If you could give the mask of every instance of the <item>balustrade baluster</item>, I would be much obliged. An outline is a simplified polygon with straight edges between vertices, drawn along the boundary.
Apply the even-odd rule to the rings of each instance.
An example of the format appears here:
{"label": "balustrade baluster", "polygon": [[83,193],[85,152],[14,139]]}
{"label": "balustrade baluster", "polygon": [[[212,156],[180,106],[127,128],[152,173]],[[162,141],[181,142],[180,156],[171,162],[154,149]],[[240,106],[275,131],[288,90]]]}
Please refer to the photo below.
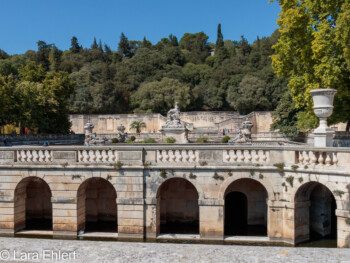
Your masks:
{"label": "balustrade baluster", "polygon": [[226,150],[227,155],[226,156],[226,161],[229,162],[230,160],[230,150]]}
{"label": "balustrade baluster", "polygon": [[299,156],[298,160],[300,165],[303,165],[304,158],[303,155],[303,151],[301,151],[299,152]]}
{"label": "balustrade baluster", "polygon": [[319,165],[323,166],[324,165],[324,161],[323,152],[320,152],[319,155],[318,161]]}
{"label": "balustrade baluster", "polygon": [[325,159],[326,166],[331,166],[331,163],[330,152],[326,152],[326,161]]}
{"label": "balustrade baluster", "polygon": [[259,162],[260,156],[259,155],[259,151],[257,150],[255,150],[255,157],[254,158],[256,162]]}
{"label": "balustrade baluster", "polygon": [[334,166],[338,166],[338,162],[337,153],[333,152],[333,162]]}

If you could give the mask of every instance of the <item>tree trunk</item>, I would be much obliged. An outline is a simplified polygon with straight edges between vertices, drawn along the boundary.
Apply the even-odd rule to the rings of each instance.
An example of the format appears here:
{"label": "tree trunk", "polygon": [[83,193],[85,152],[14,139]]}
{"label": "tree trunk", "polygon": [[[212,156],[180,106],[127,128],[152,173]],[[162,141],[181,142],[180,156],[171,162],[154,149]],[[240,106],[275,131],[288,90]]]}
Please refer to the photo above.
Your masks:
{"label": "tree trunk", "polygon": [[350,120],[347,121],[346,130],[344,131],[349,132],[350,130]]}

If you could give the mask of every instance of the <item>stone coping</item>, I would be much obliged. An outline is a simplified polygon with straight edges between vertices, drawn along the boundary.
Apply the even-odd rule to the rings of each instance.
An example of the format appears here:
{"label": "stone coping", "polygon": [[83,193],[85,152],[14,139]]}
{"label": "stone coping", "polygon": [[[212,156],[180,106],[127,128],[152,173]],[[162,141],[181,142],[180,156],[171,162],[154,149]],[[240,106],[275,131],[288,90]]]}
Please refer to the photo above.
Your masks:
{"label": "stone coping", "polygon": [[310,147],[306,145],[294,146],[272,146],[250,145],[238,145],[216,144],[196,144],[192,143],[188,144],[144,144],[109,146],[88,146],[90,147],[82,146],[22,146],[4,147],[0,147],[0,151],[39,150],[65,151],[86,150],[118,150],[122,151],[163,150],[233,150],[237,149],[238,150],[242,149],[251,150],[265,150],[288,151],[306,151],[329,152],[350,152],[350,147]]}

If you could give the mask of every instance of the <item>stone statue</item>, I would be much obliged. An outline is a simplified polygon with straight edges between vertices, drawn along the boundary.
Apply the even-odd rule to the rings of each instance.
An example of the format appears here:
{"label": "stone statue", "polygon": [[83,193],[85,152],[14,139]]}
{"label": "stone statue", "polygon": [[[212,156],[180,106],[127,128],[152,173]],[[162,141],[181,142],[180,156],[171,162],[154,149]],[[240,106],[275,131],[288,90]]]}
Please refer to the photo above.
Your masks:
{"label": "stone statue", "polygon": [[96,133],[93,132],[94,125],[92,123],[88,122],[89,123],[86,123],[84,127],[85,131],[85,142],[84,140],[85,145],[96,144],[104,144],[107,139],[105,138],[101,138],[97,137]]}
{"label": "stone statue", "polygon": [[181,122],[180,117],[180,110],[179,106],[177,102],[175,102],[175,106],[174,108],[169,110],[167,114],[167,119],[165,123],[160,130],[160,131],[162,135],[162,140],[163,142],[166,138],[171,137],[175,139],[177,144],[178,143],[189,143],[188,138],[188,129],[186,128],[186,124]]}
{"label": "stone statue", "polygon": [[233,142],[240,143],[251,143],[252,139],[251,138],[251,130],[253,126],[253,124],[251,121],[247,120],[243,122],[240,128],[239,133],[237,136],[229,140],[229,143],[235,143]]}
{"label": "stone statue", "polygon": [[117,129],[119,133],[117,134],[117,138],[119,141],[120,142],[124,142],[129,141],[129,139],[127,133],[125,133],[125,127],[122,123],[121,125],[117,127]]}
{"label": "stone statue", "polygon": [[169,110],[167,114],[167,120],[163,128],[181,128],[185,127],[185,125],[181,123],[180,118],[180,109],[178,103],[179,102],[175,102],[175,106],[174,108]]}

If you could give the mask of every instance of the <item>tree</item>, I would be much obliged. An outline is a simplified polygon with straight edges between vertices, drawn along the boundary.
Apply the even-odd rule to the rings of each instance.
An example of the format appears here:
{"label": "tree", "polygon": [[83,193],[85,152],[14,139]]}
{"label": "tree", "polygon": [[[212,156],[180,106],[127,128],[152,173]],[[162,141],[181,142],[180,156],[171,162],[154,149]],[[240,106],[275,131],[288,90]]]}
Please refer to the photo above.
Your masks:
{"label": "tree", "polygon": [[206,57],[209,55],[208,37],[204,32],[200,32],[200,33],[191,34],[189,33],[185,33],[183,37],[181,39],[179,43],[180,48],[185,50],[188,51],[184,53],[187,61],[189,62],[196,63],[204,62]]}
{"label": "tree", "polygon": [[140,133],[142,129],[142,128],[146,128],[146,124],[142,121],[133,121],[130,126],[130,129],[135,129],[136,131],[136,133],[140,134]]}
{"label": "tree", "polygon": [[224,42],[222,33],[221,32],[221,25],[219,22],[217,30],[217,38],[215,48],[218,49],[224,46]]}
{"label": "tree", "polygon": [[[277,74],[288,79],[288,86],[297,109],[302,112],[297,115],[304,117],[298,119],[298,122],[312,118],[315,118],[312,107],[313,104],[309,90],[323,88],[321,89],[334,88],[338,90],[335,98],[333,115],[327,120],[331,123],[346,122],[350,122],[350,57],[349,53],[350,25],[350,3],[346,0],[314,1],[310,0],[296,1],[286,0],[288,1],[277,0],[281,7],[281,11],[278,21],[279,30],[281,35],[278,42],[274,47],[276,54],[272,56],[272,64],[274,69]],[[311,122],[309,128],[314,128],[318,122]]]}
{"label": "tree", "polygon": [[132,57],[132,54],[130,44],[127,37],[123,34],[125,33],[121,33],[119,45],[118,43],[118,49],[121,54],[126,57]]}
{"label": "tree", "polygon": [[38,48],[38,50],[36,54],[36,62],[39,66],[40,63],[47,72],[49,69],[50,64],[49,59],[49,55],[52,45],[45,44],[47,43],[43,41],[39,41],[37,42]]}
{"label": "tree", "polygon": [[278,130],[279,132],[284,134],[290,137],[294,137],[298,136],[299,132],[298,128],[297,127],[297,115],[298,111],[299,110],[295,109],[295,104],[292,99],[290,92],[286,92],[282,98],[279,104],[273,112],[272,111],[273,122],[271,126],[271,130]]}
{"label": "tree", "polygon": [[133,108],[134,106],[136,112],[157,112],[165,114],[168,110],[174,106],[174,102],[177,101],[182,109],[186,109],[187,106],[190,105],[191,99],[190,89],[189,86],[182,83],[178,80],[168,78],[164,77],[161,81],[154,81],[146,83],[141,84],[140,88],[131,96],[131,103]]}
{"label": "tree", "polygon": [[238,87],[230,87],[228,94],[228,100],[233,107],[242,114],[248,114],[253,111],[266,110],[271,110],[271,103],[266,93],[266,82],[254,76],[250,75],[245,75],[240,83]]}
{"label": "tree", "polygon": [[91,44],[91,49],[98,49],[98,46],[97,41],[95,36],[94,38],[92,46]]}
{"label": "tree", "polygon": [[71,40],[71,44],[70,51],[74,53],[79,53],[81,49],[80,45],[79,45],[77,37],[73,36]]}

